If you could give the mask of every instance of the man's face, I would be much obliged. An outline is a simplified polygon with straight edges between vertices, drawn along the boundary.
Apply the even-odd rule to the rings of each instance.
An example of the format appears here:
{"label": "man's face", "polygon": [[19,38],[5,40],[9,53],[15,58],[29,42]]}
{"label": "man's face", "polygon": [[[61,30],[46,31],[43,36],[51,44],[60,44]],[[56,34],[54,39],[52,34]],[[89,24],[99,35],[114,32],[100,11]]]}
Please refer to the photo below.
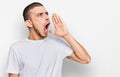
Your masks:
{"label": "man's face", "polygon": [[30,10],[30,16],[31,18],[30,19],[32,23],[33,27],[33,28],[36,32],[37,33],[42,37],[43,37],[43,38],[47,36],[48,32],[48,27],[50,23],[48,15],[48,13],[44,7],[42,6],[36,6],[38,7],[34,7],[34,8]]}

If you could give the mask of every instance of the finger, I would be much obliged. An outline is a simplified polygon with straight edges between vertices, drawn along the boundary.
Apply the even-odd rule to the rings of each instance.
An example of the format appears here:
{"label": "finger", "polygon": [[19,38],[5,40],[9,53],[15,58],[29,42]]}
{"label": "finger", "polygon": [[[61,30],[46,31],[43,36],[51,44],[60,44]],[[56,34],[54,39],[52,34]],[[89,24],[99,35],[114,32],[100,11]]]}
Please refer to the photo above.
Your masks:
{"label": "finger", "polygon": [[57,19],[55,15],[54,13],[52,17],[56,25],[58,23]]}
{"label": "finger", "polygon": [[56,21],[56,24],[59,23],[59,19],[57,15],[55,14],[54,13],[54,17]]}
{"label": "finger", "polygon": [[52,21],[56,29],[56,22],[54,18],[55,17],[52,17]]}
{"label": "finger", "polygon": [[58,23],[62,23],[62,21],[59,15],[55,14],[55,15],[57,19]]}

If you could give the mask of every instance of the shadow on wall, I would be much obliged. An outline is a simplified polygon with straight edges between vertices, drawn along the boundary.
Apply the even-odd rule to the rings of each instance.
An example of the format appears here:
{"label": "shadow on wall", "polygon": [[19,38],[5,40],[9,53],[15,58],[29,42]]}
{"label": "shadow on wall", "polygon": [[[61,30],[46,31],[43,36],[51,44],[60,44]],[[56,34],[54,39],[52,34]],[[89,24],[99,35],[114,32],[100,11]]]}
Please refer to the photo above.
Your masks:
{"label": "shadow on wall", "polygon": [[91,71],[90,64],[81,64],[77,62],[67,59],[65,59],[63,63],[63,77],[91,77]]}

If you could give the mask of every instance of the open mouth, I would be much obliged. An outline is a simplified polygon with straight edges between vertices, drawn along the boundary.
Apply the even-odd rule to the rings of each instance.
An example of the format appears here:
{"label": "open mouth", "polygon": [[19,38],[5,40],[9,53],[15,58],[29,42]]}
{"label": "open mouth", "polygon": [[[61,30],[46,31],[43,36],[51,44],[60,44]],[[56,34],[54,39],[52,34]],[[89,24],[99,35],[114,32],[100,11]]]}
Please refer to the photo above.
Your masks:
{"label": "open mouth", "polygon": [[45,27],[47,30],[48,28],[50,23],[48,23]]}
{"label": "open mouth", "polygon": [[49,22],[48,24],[46,24],[44,28],[44,31],[47,35],[48,31],[48,28],[50,24]]}

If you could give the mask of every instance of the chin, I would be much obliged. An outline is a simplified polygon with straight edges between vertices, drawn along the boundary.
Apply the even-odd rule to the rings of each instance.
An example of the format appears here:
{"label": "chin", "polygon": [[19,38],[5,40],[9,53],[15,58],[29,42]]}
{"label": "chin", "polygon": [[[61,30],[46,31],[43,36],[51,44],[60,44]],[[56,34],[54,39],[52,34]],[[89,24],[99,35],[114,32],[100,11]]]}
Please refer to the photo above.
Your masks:
{"label": "chin", "polygon": [[40,37],[45,38],[49,35],[40,35]]}

